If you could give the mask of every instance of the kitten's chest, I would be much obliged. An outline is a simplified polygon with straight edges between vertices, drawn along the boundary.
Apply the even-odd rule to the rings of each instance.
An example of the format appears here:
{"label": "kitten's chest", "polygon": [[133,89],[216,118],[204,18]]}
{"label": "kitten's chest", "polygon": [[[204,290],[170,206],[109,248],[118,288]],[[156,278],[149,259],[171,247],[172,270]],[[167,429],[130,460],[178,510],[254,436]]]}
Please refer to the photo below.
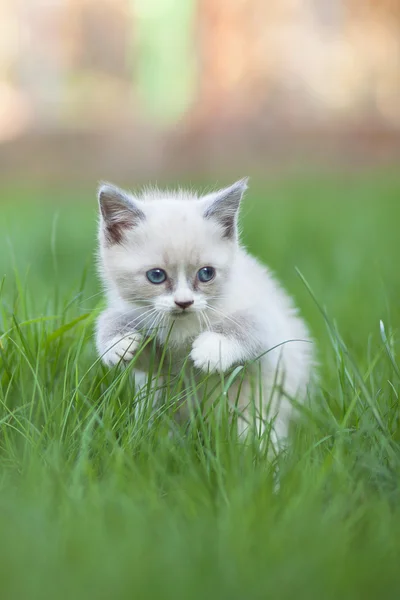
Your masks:
{"label": "kitten's chest", "polygon": [[171,340],[163,347],[165,351],[164,354],[167,359],[166,364],[167,369],[176,374],[179,373],[187,362],[192,348],[192,340],[188,338],[184,340],[180,340],[180,343],[175,343]]}
{"label": "kitten's chest", "polygon": [[173,320],[170,325],[160,330],[157,335],[160,345],[164,346],[166,345],[170,350],[178,355],[184,354],[190,352],[193,341],[201,332],[201,328],[198,319],[189,316]]}
{"label": "kitten's chest", "polygon": [[164,357],[164,363],[163,367],[169,371],[175,373],[179,373],[184,365],[187,364],[194,340],[200,332],[198,327],[184,327],[179,323],[177,327],[173,326],[167,335],[160,334],[158,341],[159,343],[159,351]]}

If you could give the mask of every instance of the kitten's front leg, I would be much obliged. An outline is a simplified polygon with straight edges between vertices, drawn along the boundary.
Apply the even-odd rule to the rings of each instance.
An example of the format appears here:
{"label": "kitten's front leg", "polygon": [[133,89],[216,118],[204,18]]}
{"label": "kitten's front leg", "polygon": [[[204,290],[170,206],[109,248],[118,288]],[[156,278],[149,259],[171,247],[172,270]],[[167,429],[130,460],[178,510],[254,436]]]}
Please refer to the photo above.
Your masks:
{"label": "kitten's front leg", "polygon": [[212,331],[207,331],[202,333],[194,340],[190,356],[195,366],[200,369],[206,372],[224,372],[237,364],[241,364],[247,361],[255,358],[262,352],[261,345],[258,340],[257,329],[252,319],[243,314],[235,314],[228,318],[220,321],[214,326]]}
{"label": "kitten's front leg", "polygon": [[109,366],[112,366],[119,363],[127,363],[132,359],[136,351],[143,339],[142,335],[134,328],[133,324],[134,320],[131,315],[122,314],[115,310],[111,309],[106,309],[100,316],[97,322],[96,341],[97,349],[104,363]]}

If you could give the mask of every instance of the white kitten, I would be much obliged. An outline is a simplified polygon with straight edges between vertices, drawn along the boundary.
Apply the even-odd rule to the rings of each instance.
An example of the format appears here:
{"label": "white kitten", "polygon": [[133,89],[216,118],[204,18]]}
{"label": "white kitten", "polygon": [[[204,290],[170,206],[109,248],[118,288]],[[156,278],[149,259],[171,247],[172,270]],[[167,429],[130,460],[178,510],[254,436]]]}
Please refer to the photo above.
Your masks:
{"label": "white kitten", "polygon": [[[274,430],[278,438],[284,439],[292,410],[291,398],[305,400],[313,369],[313,355],[308,330],[288,296],[276,282],[267,269],[247,253],[238,241],[237,218],[240,201],[248,182],[244,179],[223,190],[201,197],[187,191],[165,192],[154,189],[135,196],[108,184],[102,185],[99,192],[101,216],[99,236],[101,274],[107,289],[109,307],[100,316],[97,326],[97,348],[107,366],[131,360],[140,344],[151,334],[155,335],[159,349],[167,342],[174,367],[178,372],[188,355],[198,372],[225,372],[235,366],[250,362],[244,380],[234,382],[228,392],[232,402],[236,402],[243,413],[242,430],[253,419],[250,407],[261,407],[257,419],[263,427],[267,419],[274,419]],[[144,352],[135,366],[146,370],[146,356]],[[261,374],[261,385],[254,385],[254,373]]]}

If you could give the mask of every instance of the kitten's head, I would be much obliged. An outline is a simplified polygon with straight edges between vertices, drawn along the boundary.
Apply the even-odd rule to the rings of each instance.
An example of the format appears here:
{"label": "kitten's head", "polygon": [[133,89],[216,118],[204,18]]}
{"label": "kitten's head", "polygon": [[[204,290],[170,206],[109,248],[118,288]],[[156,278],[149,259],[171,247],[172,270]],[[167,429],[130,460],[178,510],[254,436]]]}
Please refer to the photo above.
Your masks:
{"label": "kitten's head", "polygon": [[181,191],[174,193],[155,190],[147,191],[137,197],[109,184],[102,185],[99,191],[100,217],[100,254],[103,277],[114,293],[127,302],[146,307],[166,316],[178,318],[197,313],[216,303],[224,293],[224,287],[229,277],[234,254],[238,245],[237,218],[240,201],[248,181],[244,179],[223,190],[200,197],[188,192]]}

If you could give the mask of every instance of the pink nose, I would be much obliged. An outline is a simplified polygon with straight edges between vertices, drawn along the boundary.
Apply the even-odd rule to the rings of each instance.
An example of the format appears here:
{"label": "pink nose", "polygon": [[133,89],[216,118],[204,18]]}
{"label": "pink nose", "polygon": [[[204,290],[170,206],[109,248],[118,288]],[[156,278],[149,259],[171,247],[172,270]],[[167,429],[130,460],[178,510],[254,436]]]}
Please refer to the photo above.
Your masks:
{"label": "pink nose", "polygon": [[194,302],[193,300],[178,302],[180,301],[175,300],[175,304],[180,308],[185,309],[192,305]]}

